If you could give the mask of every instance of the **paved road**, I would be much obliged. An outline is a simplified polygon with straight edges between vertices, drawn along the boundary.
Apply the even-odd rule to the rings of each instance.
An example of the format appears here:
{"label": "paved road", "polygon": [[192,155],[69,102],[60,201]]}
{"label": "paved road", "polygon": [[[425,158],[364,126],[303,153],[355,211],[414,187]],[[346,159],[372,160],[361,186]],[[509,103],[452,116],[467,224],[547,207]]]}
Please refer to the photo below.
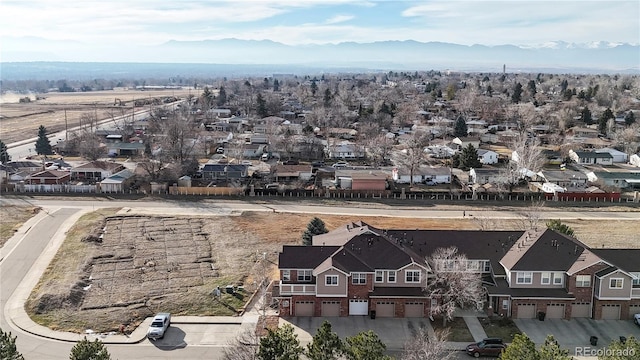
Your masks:
{"label": "paved road", "polygon": [[[391,216],[433,218],[451,218],[462,217],[461,211],[393,207],[381,208],[363,208],[308,205],[296,203],[257,203],[238,201],[213,201],[191,202],[169,201],[72,200],[56,199],[35,199],[27,197],[5,197],[0,200],[0,204],[29,204],[43,207],[46,211],[30,221],[31,228],[20,236],[12,238],[0,251],[0,306],[3,311],[0,321],[0,327],[18,335],[17,346],[26,359],[67,359],[73,343],[46,339],[25,332],[15,327],[8,319],[7,303],[21,305],[55,253],[67,230],[83,212],[106,207],[126,207],[132,213],[163,214],[194,214],[225,215],[238,214],[244,211],[293,212],[331,214],[350,214],[356,216]],[[219,359],[221,355],[221,342],[211,345],[208,339],[229,335],[229,330],[218,334],[208,326],[188,324],[174,327],[165,340],[155,343],[147,341],[134,345],[121,345],[111,344],[107,346],[114,359]],[[640,220],[640,212],[595,212],[578,210],[545,212],[545,218],[571,219],[576,218]],[[516,211],[473,211],[473,215],[497,218],[522,218]],[[10,297],[23,293],[23,298],[16,301]],[[27,291],[17,291],[23,286]]]}

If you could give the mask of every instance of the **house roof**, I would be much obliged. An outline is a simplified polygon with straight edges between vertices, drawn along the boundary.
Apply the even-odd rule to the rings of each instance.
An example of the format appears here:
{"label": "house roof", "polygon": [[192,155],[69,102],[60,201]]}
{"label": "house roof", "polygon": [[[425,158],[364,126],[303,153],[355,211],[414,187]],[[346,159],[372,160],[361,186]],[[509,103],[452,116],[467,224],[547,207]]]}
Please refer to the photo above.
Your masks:
{"label": "house roof", "polygon": [[493,151],[485,149],[477,149],[476,151],[478,156],[482,156],[488,153],[496,154],[496,155],[498,154]]}
{"label": "house roof", "polygon": [[205,164],[203,168],[202,167],[202,172],[245,172],[247,169],[247,165],[229,164]]}
{"label": "house roof", "polygon": [[640,249],[591,249],[592,252],[606,261],[625,271],[630,272],[640,272],[640,262],[637,260],[640,259]]}
{"label": "house roof", "polygon": [[[412,263],[414,259],[406,252],[383,236],[371,234],[362,234],[354,237],[345,244],[341,250],[333,256],[334,261],[338,261],[347,271],[373,271],[376,269],[397,269]],[[361,264],[348,262],[352,258],[357,258]]]}
{"label": "house roof", "polygon": [[595,273],[596,276],[599,277],[603,277],[605,276],[613,273],[619,271],[619,269],[615,267],[610,266],[608,267],[603,269]]}
{"label": "house roof", "polygon": [[279,255],[279,268],[284,269],[312,269],[316,267],[326,260],[330,256],[340,248],[336,246],[318,246],[284,245],[282,251]]}
{"label": "house roof", "polygon": [[614,157],[608,152],[601,152],[581,151],[575,151],[576,155],[580,158],[598,158],[611,159]]}
{"label": "house roof", "polygon": [[360,234],[370,233],[375,234],[380,234],[381,230],[375,228],[361,221],[357,221],[346,224],[327,233],[313,236],[312,243],[314,246],[325,245],[341,246],[347,242],[352,238]]}
{"label": "house roof", "polygon": [[33,168],[42,167],[42,165],[34,162],[28,161],[11,161],[4,164],[8,167],[14,169],[29,168]]}
{"label": "house roof", "polygon": [[127,169],[125,169],[113,175],[112,175],[105,179],[101,181],[101,184],[119,184],[132,177],[134,174],[133,172]]}
{"label": "house roof", "polygon": [[373,291],[368,295],[371,297],[415,297],[426,298],[429,297],[425,294],[423,289],[419,287],[382,287],[376,286]]}
{"label": "house roof", "polygon": [[520,231],[486,231],[464,230],[455,231],[447,230],[415,230],[391,230],[384,232],[392,238],[401,240],[406,248],[415,253],[418,258],[425,259],[431,256],[434,251],[439,248],[454,246],[458,248],[459,252],[465,255],[470,259],[483,260],[490,260],[495,274],[498,275],[503,275],[504,271],[499,264],[500,260],[515,241],[524,232]]}
{"label": "house roof", "polygon": [[284,165],[278,164],[274,166],[274,173],[279,176],[297,176],[301,173],[310,173],[312,170],[311,165]]}
{"label": "house roof", "polygon": [[46,170],[38,172],[28,175],[27,178],[37,178],[56,179],[60,179],[71,176],[69,172],[54,170]]}
{"label": "house roof", "polygon": [[586,247],[577,240],[556,232],[547,228],[542,232],[526,232],[509,250],[501,262],[507,269],[516,270],[559,271],[568,271],[582,254]]}
{"label": "house roof", "polygon": [[93,170],[97,169],[110,171],[114,171],[122,167],[122,165],[118,163],[113,162],[99,161],[93,161],[73,168],[72,171],[81,172],[85,170]]}
{"label": "house roof", "polygon": [[510,288],[506,280],[504,279],[497,279],[496,285],[485,285],[485,286],[489,295],[508,295],[512,297],[512,299],[523,298],[528,299],[532,298],[559,299],[564,299],[568,300],[575,299],[574,295],[568,293],[566,289],[562,288]]}

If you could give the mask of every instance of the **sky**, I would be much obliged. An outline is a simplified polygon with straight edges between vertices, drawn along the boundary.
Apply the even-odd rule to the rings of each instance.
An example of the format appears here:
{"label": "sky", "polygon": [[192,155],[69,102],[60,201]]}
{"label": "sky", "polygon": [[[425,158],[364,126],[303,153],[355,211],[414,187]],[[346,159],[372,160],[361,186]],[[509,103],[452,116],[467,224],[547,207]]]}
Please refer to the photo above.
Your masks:
{"label": "sky", "polygon": [[605,1],[541,1],[533,0],[491,1],[477,0],[473,1],[331,0],[201,0],[197,1],[187,0],[78,0],[74,1],[54,0],[1,0],[0,5],[0,36],[13,50],[19,42],[15,38],[26,37],[53,41],[77,42],[88,46],[117,46],[123,44],[157,45],[172,40],[190,41],[231,38],[251,40],[270,40],[290,45],[395,40],[437,41],[463,44],[538,46],[559,40],[571,43],[589,43],[599,41],[636,44],[640,43],[640,1],[609,0]]}

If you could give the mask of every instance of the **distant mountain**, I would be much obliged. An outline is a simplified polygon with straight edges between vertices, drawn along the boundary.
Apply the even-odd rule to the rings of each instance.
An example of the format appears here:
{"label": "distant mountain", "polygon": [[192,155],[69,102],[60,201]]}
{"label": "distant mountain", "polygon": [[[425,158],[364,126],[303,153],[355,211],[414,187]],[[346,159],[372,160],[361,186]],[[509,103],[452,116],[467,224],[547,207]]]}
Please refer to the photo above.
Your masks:
{"label": "distant mountain", "polygon": [[[170,63],[232,64],[257,66],[292,65],[324,69],[347,68],[359,68],[381,70],[404,70],[449,69],[461,71],[501,71],[504,63],[509,72],[551,70],[557,72],[640,72],[640,45],[610,43],[601,41],[585,44],[579,44],[554,41],[531,47],[510,45],[490,46],[477,44],[470,46],[440,42],[396,41],[385,41],[366,43],[347,42],[321,45],[314,44],[293,46],[267,40],[260,41],[231,39],[192,41],[169,41],[160,45],[148,46],[141,44],[123,44],[117,48],[91,47],[85,44],[58,41],[49,43],[41,39],[27,38],[14,38],[3,41],[2,62],[37,61]],[[37,52],[25,52],[20,49],[37,49]],[[5,74],[3,65],[3,79]]]}

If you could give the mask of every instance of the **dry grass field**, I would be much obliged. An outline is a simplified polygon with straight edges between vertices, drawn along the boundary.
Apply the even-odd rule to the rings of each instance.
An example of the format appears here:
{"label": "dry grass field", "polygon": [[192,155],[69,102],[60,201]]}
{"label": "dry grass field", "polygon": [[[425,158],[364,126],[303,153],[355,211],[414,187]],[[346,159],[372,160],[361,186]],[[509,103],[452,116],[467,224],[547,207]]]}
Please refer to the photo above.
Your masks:
{"label": "dry grass field", "polygon": [[[19,103],[18,99],[24,95],[4,94],[0,103],[0,138],[7,144],[37,136],[37,130],[40,125],[44,125],[50,133],[65,130],[65,111],[69,128],[79,125],[80,117],[86,113],[96,114],[99,120],[108,119],[114,116],[119,116],[132,113],[134,100],[172,97],[184,98],[190,94],[198,96],[199,90],[185,89],[149,90],[118,90],[87,92],[55,93],[39,94],[39,101],[32,94],[30,103]],[[124,105],[116,105],[116,99],[120,100]],[[136,107],[140,111],[143,107]]]}
{"label": "dry grass field", "polygon": [[[52,328],[81,332],[88,328],[98,331],[116,330],[120,324],[127,324],[130,330],[146,317],[160,310],[182,315],[200,315],[231,314],[243,305],[247,298],[225,295],[219,302],[210,295],[213,288],[230,284],[243,285],[249,292],[255,288],[254,279],[259,278],[266,269],[254,266],[264,253],[269,261],[276,262],[278,253],[284,244],[299,244],[302,233],[315,214],[292,214],[247,212],[239,216],[215,217],[120,216],[112,209],[91,213],[82,218],[69,233],[65,242],[31,296],[26,307],[36,321]],[[640,232],[640,224],[629,221],[600,222],[596,221],[566,221],[576,232],[578,238],[591,246],[640,247],[637,236]],[[361,220],[379,228],[414,229],[480,229],[479,221],[472,219],[424,219],[319,215],[330,230],[348,222]],[[491,225],[496,229],[521,229],[522,221],[500,221]],[[103,233],[103,242],[95,242]]]}
{"label": "dry grass field", "polygon": [[7,240],[12,237],[21,225],[30,218],[34,216],[39,210],[37,207],[23,206],[4,205],[0,207],[0,247],[4,246]]}

